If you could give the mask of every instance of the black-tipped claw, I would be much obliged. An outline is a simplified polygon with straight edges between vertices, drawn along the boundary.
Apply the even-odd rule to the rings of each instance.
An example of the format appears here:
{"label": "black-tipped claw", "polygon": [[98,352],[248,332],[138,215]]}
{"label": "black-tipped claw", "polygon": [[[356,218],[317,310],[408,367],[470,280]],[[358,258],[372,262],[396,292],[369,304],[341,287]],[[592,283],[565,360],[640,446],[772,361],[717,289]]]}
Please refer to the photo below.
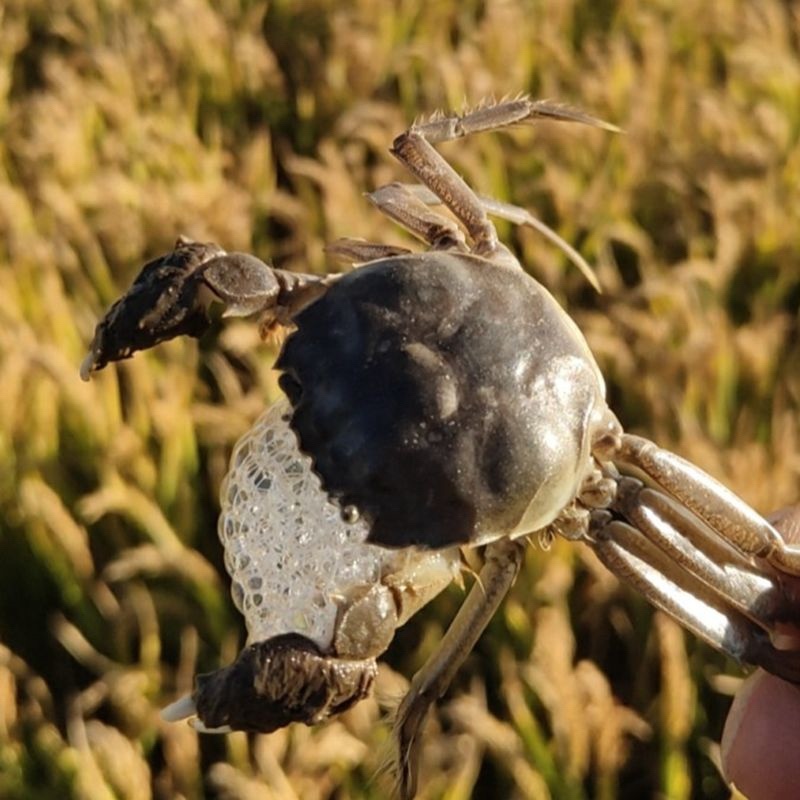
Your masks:
{"label": "black-tipped claw", "polygon": [[81,366],[81,377],[87,381],[92,372],[102,369],[110,362],[130,357],[134,352],[152,347],[160,342],[182,335],[199,336],[208,329],[209,321],[205,306],[200,302],[199,291],[202,281],[197,270],[209,261],[225,254],[223,249],[212,243],[192,242],[180,237],[172,252],[151,261],[144,266],[127,293],[114,303],[97,326],[88,353]]}
{"label": "black-tipped claw", "polygon": [[80,368],[81,377],[85,380],[111,362],[130,357],[134,352],[152,347],[161,342],[183,335],[200,337],[210,326],[208,307],[215,301],[224,304],[226,316],[243,316],[262,310],[276,301],[280,287],[270,267],[252,255],[241,253],[228,253],[215,244],[195,242],[180,237],[173,251],[146,264],[127,293],[114,304],[97,326],[88,354]]}
{"label": "black-tipped claw", "polygon": [[313,725],[344,711],[369,694],[378,671],[374,659],[348,660],[325,656],[313,642],[298,634],[286,634],[247,646],[232,665],[211,673],[198,676],[191,703],[186,705],[187,713],[196,713],[202,730],[239,730],[268,733],[295,722]]}

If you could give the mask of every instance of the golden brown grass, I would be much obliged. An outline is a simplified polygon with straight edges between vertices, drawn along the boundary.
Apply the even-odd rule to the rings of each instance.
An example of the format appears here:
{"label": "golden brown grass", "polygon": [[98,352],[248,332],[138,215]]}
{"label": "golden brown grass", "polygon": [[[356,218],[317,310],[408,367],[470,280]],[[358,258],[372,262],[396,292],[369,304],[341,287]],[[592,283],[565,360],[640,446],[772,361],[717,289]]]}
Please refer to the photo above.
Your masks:
{"label": "golden brown grass", "polygon": [[[800,303],[800,5],[778,0],[708,2],[513,0],[385,3],[314,0],[186,0],[165,4],[149,0],[7,0],[0,8],[0,684],[0,796],[10,798],[381,798],[390,784],[379,770],[388,738],[375,700],[316,730],[298,727],[269,736],[200,739],[187,727],[159,722],[157,707],[189,687],[192,674],[232,659],[243,628],[229,601],[214,525],[218,488],[232,444],[276,392],[272,358],[250,325],[235,322],[202,343],[174,342],[82,385],[76,372],[96,320],[145,259],[168,248],[178,232],[255,252],[287,268],[325,270],[324,243],[344,234],[402,242],[403,235],[370,210],[360,193],[401,174],[385,152],[391,137],[417,115],[519,91],[572,102],[625,128],[625,136],[555,125],[473,140],[446,153],[480,191],[532,208],[595,263],[606,293],[595,297],[559,253],[529,231],[500,230],[536,275],[564,301],[585,331],[608,378],[611,400],[623,423],[696,460],[764,512],[799,497]],[[421,797],[615,798],[728,796],[716,769],[716,744],[737,670],[618,586],[585,549],[558,543],[547,555],[532,547],[523,575],[428,728]],[[454,587],[398,634],[380,683],[383,696],[396,696],[433,646],[461,598]]]}

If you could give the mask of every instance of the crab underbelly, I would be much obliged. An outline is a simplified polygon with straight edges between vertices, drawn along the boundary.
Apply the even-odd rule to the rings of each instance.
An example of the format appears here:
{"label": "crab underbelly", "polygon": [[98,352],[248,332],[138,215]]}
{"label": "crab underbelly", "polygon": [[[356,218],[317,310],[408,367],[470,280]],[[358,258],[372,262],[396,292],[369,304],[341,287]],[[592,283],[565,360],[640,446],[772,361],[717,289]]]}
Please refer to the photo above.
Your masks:
{"label": "crab underbelly", "polygon": [[270,407],[236,445],[222,490],[218,533],[224,548],[226,570],[231,575],[233,600],[245,618],[250,643],[287,633],[301,633],[327,652],[331,648],[340,611],[354,595],[379,583],[392,583],[393,577],[413,574],[417,570],[459,575],[460,565],[457,547],[436,551],[415,548],[391,549],[368,543],[369,525],[352,509],[344,509],[327,495],[313,470],[311,459],[299,450],[296,436],[289,426],[290,405],[284,400]]}

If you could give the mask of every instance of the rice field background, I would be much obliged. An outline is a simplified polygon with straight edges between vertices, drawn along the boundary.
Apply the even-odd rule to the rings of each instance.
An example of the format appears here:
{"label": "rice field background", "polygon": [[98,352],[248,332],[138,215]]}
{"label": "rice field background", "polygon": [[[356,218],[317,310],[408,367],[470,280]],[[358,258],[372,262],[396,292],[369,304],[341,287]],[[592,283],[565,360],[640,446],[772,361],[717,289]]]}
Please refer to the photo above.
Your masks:
{"label": "rice field background", "polygon": [[[501,235],[579,321],[608,379],[611,403],[625,426],[693,459],[765,513],[800,498],[800,340],[800,3],[776,0],[441,1],[208,0],[6,0],[0,7],[0,798],[244,798],[384,798],[389,793],[387,706],[431,651],[463,596],[454,586],[400,631],[385,659],[378,695],[325,727],[292,727],[271,736],[198,737],[188,726],[161,723],[157,709],[191,687],[192,675],[231,661],[243,640],[243,625],[232,605],[215,530],[218,489],[232,445],[277,392],[273,347],[260,345],[254,325],[232,321],[200,342],[176,341],[81,383],[77,371],[97,319],[148,259],[169,249],[178,233],[255,253],[286,269],[325,271],[324,243],[345,235],[407,244],[406,236],[370,208],[361,193],[403,175],[386,152],[392,137],[420,115],[518,92],[571,102],[626,129],[623,135],[551,123],[442,148],[454,164],[483,193],[530,208],[594,263],[605,292],[597,296],[558,252],[532,232],[500,225]],[[742,671],[686,634],[619,585],[584,547],[557,543],[546,554],[533,542],[522,576],[428,725],[421,798],[725,798],[730,794],[717,769],[721,726]]]}

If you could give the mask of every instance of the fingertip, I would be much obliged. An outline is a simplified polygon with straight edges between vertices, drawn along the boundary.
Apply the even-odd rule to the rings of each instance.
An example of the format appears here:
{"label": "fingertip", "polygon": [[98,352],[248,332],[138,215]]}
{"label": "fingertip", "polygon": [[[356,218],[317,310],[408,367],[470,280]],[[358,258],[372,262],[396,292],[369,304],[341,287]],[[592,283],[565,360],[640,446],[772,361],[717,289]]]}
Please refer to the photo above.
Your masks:
{"label": "fingertip", "polygon": [[727,780],[732,783],[751,800],[785,800],[800,797],[800,688],[759,670],[747,679],[735,698],[724,729],[721,745],[723,771]]}

